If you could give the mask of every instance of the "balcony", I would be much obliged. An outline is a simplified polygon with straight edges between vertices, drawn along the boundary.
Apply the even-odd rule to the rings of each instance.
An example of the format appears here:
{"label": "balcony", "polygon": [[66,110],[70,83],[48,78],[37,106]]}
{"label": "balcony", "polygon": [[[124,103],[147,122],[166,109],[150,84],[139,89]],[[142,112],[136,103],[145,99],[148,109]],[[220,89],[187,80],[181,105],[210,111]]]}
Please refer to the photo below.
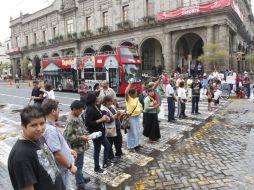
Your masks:
{"label": "balcony", "polygon": [[124,29],[122,30],[127,30],[131,28],[132,28],[132,22],[129,20],[125,20],[125,21],[118,23],[117,26],[118,29],[120,30]]}
{"label": "balcony", "polygon": [[80,36],[86,38],[87,37],[91,37],[93,34],[91,30],[86,30],[88,31],[84,31],[80,32]]}
{"label": "balcony", "polygon": [[14,48],[12,48],[8,50],[6,50],[6,54],[11,54],[18,53],[22,50],[18,47]]}
{"label": "balcony", "polygon": [[68,33],[67,35],[67,39],[70,40],[77,39],[77,33],[75,32],[73,33]]}
{"label": "balcony", "polygon": [[148,25],[155,24],[156,21],[155,16],[146,16],[142,18],[143,24]]}
{"label": "balcony", "polygon": [[61,43],[64,39],[62,35],[60,35],[53,38],[54,39],[49,40],[49,44],[56,44]]}
{"label": "balcony", "polygon": [[109,30],[109,26],[102,26],[104,27],[100,27],[97,29],[100,35],[101,34],[107,33],[111,30]]}

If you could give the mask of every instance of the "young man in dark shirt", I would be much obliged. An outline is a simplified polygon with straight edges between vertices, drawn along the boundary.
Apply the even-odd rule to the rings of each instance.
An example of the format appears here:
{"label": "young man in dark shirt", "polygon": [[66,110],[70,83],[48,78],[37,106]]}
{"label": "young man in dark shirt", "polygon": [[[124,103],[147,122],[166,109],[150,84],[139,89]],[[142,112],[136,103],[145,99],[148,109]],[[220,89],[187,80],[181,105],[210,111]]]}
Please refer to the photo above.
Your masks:
{"label": "young man in dark shirt", "polygon": [[200,91],[202,87],[202,85],[198,78],[199,77],[195,77],[195,79],[193,83],[191,84],[192,94],[192,112],[190,113],[195,114],[201,114],[198,112],[199,106],[200,95]]}
{"label": "young man in dark shirt", "polygon": [[57,167],[53,156],[44,140],[42,136],[45,129],[45,119],[42,109],[35,106],[28,106],[22,110],[21,114],[21,124],[23,132],[21,136],[13,147],[9,155],[8,162],[8,168],[9,174],[14,190],[65,190],[65,187],[63,183],[62,179]]}
{"label": "young man in dark shirt", "polygon": [[34,87],[32,91],[31,96],[29,103],[29,105],[32,100],[34,101],[34,105],[39,106],[42,104],[43,100],[43,96],[44,92],[42,91],[41,90],[40,86],[38,81],[33,81],[33,87]]}

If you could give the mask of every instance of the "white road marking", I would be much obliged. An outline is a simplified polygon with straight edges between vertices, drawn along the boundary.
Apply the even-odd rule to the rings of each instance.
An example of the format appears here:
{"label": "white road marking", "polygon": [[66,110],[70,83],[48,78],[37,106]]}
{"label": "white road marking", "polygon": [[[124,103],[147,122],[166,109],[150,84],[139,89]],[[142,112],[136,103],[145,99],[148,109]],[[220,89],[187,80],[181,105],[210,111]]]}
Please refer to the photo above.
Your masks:
{"label": "white road marking", "polygon": [[[30,100],[30,98],[27,98],[25,97],[12,95],[0,93],[0,96],[6,96],[16,98],[28,100]],[[68,106],[69,108],[70,104],[65,104],[60,102],[59,104],[64,106]]]}

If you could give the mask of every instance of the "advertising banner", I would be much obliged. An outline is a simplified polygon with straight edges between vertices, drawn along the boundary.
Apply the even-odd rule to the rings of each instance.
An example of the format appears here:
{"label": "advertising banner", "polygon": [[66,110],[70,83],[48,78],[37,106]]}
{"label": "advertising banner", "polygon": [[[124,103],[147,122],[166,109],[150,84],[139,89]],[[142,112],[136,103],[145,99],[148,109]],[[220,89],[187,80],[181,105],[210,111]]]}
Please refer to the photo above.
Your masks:
{"label": "advertising banner", "polygon": [[210,11],[217,9],[221,9],[230,6],[234,9],[241,19],[243,22],[243,17],[240,11],[238,6],[234,2],[233,0],[215,0],[215,1],[208,3],[202,4],[198,4],[187,7],[183,7],[173,10],[164,11],[160,12],[156,15],[158,21],[159,20],[170,19],[186,15],[189,15],[198,13],[202,13]]}

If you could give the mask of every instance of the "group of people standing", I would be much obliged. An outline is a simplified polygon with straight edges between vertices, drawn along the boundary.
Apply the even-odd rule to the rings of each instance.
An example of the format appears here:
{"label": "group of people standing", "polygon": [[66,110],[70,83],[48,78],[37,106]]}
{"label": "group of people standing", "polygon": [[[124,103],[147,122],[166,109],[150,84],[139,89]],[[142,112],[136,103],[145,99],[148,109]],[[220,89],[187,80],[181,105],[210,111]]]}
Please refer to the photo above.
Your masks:
{"label": "group of people standing", "polygon": [[[40,87],[38,82],[34,80],[32,94],[29,103],[33,100],[34,104],[23,109],[20,115],[21,117],[22,135],[14,146],[9,156],[8,164],[8,168],[12,184],[15,189],[49,189],[70,190],[69,173],[75,174],[77,189],[81,190],[85,189],[85,184],[89,182],[90,178],[84,176],[82,171],[84,162],[84,153],[90,148],[89,140],[92,140],[94,148],[94,171],[98,174],[107,174],[106,169],[113,166],[123,154],[122,149],[122,139],[120,118],[124,113],[116,110],[115,104],[116,100],[115,92],[109,88],[107,80],[102,82],[102,88],[96,91],[86,91],[86,85],[81,83],[79,92],[83,93],[80,100],[74,100],[70,106],[70,112],[67,118],[64,131],[57,127],[56,122],[60,114],[59,103],[55,98],[51,98],[50,92],[45,85],[45,89]],[[99,157],[102,144],[104,148],[103,156],[104,155],[102,167],[100,166]],[[115,146],[115,152],[111,147]],[[43,97],[50,96],[46,98]]]}
{"label": "group of people standing", "polygon": [[[187,102],[191,101],[192,105],[191,114],[200,114],[199,109],[199,105],[201,89],[204,88],[208,99],[208,110],[212,110],[211,101],[217,94],[217,87],[214,83],[214,79],[210,79],[205,76],[201,79],[198,77],[189,77],[187,81],[182,75],[176,78],[171,78],[164,72],[163,75],[154,81],[145,81],[142,92],[138,95],[137,89],[132,86],[132,81],[130,80],[125,92],[126,111],[117,110],[117,104],[116,95],[113,89],[108,86],[108,81],[104,81],[96,87],[94,91],[90,91],[84,81],[82,80],[79,88],[80,100],[74,100],[70,106],[70,111],[65,124],[65,128],[63,132],[58,128],[56,122],[60,114],[59,103],[55,98],[54,93],[50,86],[45,85],[45,88],[41,88],[38,82],[34,80],[34,86],[29,103],[33,100],[34,104],[23,109],[20,114],[21,120],[22,134],[13,147],[10,153],[8,161],[8,168],[11,181],[14,189],[21,189],[30,190],[34,189],[61,190],[70,190],[69,172],[75,175],[77,189],[81,190],[85,189],[85,184],[89,182],[90,178],[84,176],[82,171],[84,163],[84,158],[85,152],[89,149],[91,140],[94,148],[93,152],[94,168],[94,172],[98,174],[107,174],[107,169],[113,166],[120,160],[123,154],[122,148],[123,140],[121,128],[121,121],[123,117],[128,119],[129,126],[125,129],[127,133],[127,147],[131,153],[138,151],[141,147],[141,134],[148,138],[150,143],[155,143],[161,138],[158,115],[160,111],[163,95],[166,96],[168,105],[168,122],[176,122],[175,113],[175,103],[178,102],[178,115],[179,119],[184,119],[188,117],[185,112]],[[102,165],[100,165],[100,153],[102,145],[104,148]],[[143,124],[141,121],[141,116],[143,112]]]}

